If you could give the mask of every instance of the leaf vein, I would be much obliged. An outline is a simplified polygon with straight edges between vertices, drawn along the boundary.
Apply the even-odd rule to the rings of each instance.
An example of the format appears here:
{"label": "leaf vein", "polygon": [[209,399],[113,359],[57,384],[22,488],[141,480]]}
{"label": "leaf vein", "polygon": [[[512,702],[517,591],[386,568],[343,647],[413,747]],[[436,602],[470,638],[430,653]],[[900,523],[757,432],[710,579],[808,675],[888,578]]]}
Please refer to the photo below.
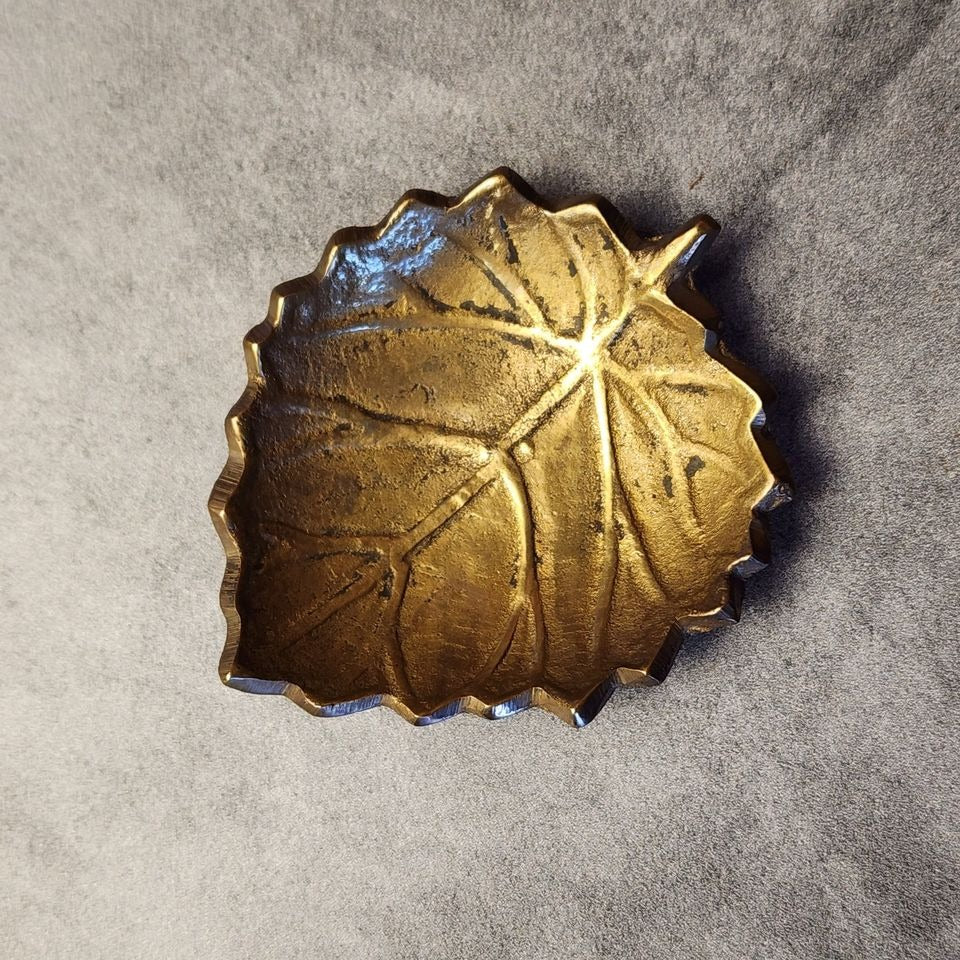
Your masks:
{"label": "leaf vein", "polygon": [[601,372],[595,369],[593,375],[593,386],[596,416],[601,448],[602,495],[604,560],[602,570],[603,577],[595,615],[594,639],[598,652],[607,647],[609,640],[609,622],[616,576],[619,564],[619,550],[613,520],[613,471],[613,442],[611,434],[608,401],[606,387]]}
{"label": "leaf vein", "polygon": [[[643,557],[651,578],[663,597],[669,601],[671,598],[668,590],[658,571],[650,550],[642,523],[637,515],[632,502],[623,485],[623,477],[621,460],[617,445],[612,445],[612,464],[615,475],[614,481],[625,503],[629,522],[639,543]],[[609,393],[606,399],[609,405]]]}
{"label": "leaf vein", "polygon": [[521,557],[525,596],[533,614],[535,627],[535,657],[534,670],[539,673],[543,671],[546,646],[546,628],[536,555],[536,526],[528,486],[518,463],[512,455],[507,454],[504,459],[506,483],[518,510],[521,528]]}

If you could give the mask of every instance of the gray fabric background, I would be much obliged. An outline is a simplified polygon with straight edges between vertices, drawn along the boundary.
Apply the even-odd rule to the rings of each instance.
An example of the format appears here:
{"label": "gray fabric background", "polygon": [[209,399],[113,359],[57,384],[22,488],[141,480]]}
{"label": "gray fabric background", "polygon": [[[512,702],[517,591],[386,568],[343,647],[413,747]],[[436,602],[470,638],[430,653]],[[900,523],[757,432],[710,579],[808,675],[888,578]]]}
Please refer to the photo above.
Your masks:
{"label": "gray fabric background", "polygon": [[[958,946],[957,653],[960,334],[957,243],[960,6],[936,3],[369,3],[5,0],[0,5],[0,106],[3,338],[0,768],[0,954],[16,958],[619,958],[954,957]],[[384,710],[337,721],[314,720],[283,699],[246,696],[221,688],[215,672],[224,631],[216,596],[224,562],[204,502],[226,455],[221,419],[244,385],[240,337],[262,317],[273,284],[311,270],[333,228],[376,221],[412,185],[453,193],[504,162],[552,197],[591,189],[609,196],[646,232],[660,232],[703,210],[725,225],[700,282],[727,317],[729,343],[780,387],[772,427],[797,476],[798,500],[774,521],[775,566],[749,583],[743,623],[686,647],[664,687],[620,691],[592,725],[579,734],[539,711],[494,724],[467,717],[418,731]]]}

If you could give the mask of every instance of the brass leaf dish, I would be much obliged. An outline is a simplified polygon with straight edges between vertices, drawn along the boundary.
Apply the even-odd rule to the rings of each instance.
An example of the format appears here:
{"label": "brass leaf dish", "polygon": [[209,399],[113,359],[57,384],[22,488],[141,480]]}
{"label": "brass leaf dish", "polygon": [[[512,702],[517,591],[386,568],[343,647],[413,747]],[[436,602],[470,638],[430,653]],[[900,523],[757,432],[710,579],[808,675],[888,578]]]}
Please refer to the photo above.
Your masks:
{"label": "brass leaf dish", "polygon": [[500,168],[455,199],[422,192],[407,193],[379,226],[335,233],[314,273],[275,288],[267,317],[244,340],[250,384],[226,420],[230,456],[209,503],[228,558],[221,599],[229,630],[219,672],[225,684],[242,690],[285,695],[312,713],[334,717],[383,703],[418,725],[466,711],[495,719],[536,704],[580,727],[594,717],[617,684],[663,680],[685,634],[738,618],[742,579],[768,561],[762,514],[789,495],[750,373],[728,355],[715,332],[715,315],[689,277],[719,227],[703,216],[671,236],[643,240],[600,198],[552,207],[512,171]]}

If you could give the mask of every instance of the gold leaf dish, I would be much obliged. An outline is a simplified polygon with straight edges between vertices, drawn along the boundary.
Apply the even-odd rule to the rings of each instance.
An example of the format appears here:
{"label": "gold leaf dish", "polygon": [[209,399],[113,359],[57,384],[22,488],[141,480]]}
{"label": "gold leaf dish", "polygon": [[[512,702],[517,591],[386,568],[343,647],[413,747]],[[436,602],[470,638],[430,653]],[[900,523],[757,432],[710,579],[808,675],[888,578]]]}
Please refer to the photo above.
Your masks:
{"label": "gold leaf dish", "polygon": [[703,216],[670,236],[643,240],[599,197],[553,207],[512,171],[501,167],[455,199],[417,191],[406,194],[380,225],[336,232],[314,273],[275,288],[267,317],[244,340],[250,384],[226,420],[230,457],[210,497],[210,510],[228,556],[220,599],[229,631],[219,670],[224,683],[244,691],[285,695],[315,715],[338,716],[382,704],[420,725],[466,711],[495,719],[537,704],[579,727],[592,720],[617,684],[663,680],[685,634],[738,618],[742,579],[768,561],[762,514],[788,496],[783,469],[764,430],[764,409],[748,372],[727,354],[714,330],[715,316],[689,276],[719,227]]}

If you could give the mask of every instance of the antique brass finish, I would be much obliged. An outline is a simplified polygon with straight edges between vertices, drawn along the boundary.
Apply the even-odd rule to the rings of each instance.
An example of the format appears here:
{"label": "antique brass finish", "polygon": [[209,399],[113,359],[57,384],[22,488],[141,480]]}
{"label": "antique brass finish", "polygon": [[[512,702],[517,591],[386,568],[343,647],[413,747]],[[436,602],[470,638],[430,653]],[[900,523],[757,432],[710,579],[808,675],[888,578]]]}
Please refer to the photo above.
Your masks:
{"label": "antique brass finish", "polygon": [[594,717],[616,683],[659,682],[666,674],[685,631],[706,629],[738,616],[741,579],[767,560],[760,514],[788,495],[765,432],[761,399],[711,330],[712,312],[688,277],[719,227],[703,216],[671,236],[641,241],[601,199],[553,209],[513,172],[501,168],[454,200],[420,192],[408,193],[379,226],[337,232],[315,272],[274,290],[267,319],[245,338],[249,386],[226,420],[230,455],[209,507],[228,553],[221,598],[229,633],[220,668],[224,683],[247,691],[284,694],[313,713],[332,717],[384,703],[417,724],[467,711],[495,718],[538,704],[579,727]]}

